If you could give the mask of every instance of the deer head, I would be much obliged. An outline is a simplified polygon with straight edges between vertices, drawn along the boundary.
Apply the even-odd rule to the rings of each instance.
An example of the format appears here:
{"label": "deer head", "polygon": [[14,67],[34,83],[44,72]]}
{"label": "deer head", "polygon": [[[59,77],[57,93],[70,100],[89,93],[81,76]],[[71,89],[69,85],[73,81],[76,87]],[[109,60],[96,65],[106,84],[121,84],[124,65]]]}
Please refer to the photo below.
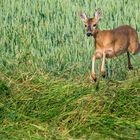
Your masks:
{"label": "deer head", "polygon": [[94,35],[96,32],[97,26],[99,21],[101,17],[101,10],[99,9],[97,9],[94,14],[94,17],[90,18],[87,17],[85,13],[80,13],[80,17],[83,21],[85,25],[86,33],[88,37],[90,36],[94,36]]}

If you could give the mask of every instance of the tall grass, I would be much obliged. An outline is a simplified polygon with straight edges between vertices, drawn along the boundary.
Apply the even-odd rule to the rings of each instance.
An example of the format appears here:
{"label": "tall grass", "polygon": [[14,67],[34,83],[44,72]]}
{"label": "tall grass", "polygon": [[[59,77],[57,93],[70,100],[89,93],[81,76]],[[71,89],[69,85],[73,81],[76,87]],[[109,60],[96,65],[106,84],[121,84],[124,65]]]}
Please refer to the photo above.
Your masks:
{"label": "tall grass", "polygon": [[[140,20],[139,16],[140,10],[140,4],[139,0],[130,1],[124,0],[117,1],[111,0],[106,1],[98,0],[90,1],[92,0],[52,0],[36,0],[38,1],[30,0],[1,0],[0,3],[0,59],[0,67],[5,70],[9,73],[20,69],[25,70],[29,70],[33,72],[38,71],[43,73],[50,72],[56,75],[60,75],[69,78],[77,75],[80,76],[81,74],[86,75],[90,72],[91,64],[91,58],[94,51],[94,40],[91,38],[87,38],[84,33],[84,27],[79,17],[79,11],[85,11],[87,15],[92,16],[96,8],[101,8],[103,13],[102,19],[100,23],[100,29],[110,29],[118,26],[123,24],[127,24],[137,29],[138,34],[140,30]],[[108,60],[107,66],[109,69],[109,73],[112,77],[117,78],[124,79],[125,77],[127,64],[125,54],[113,60]],[[139,56],[133,58],[133,63],[136,69],[140,65]],[[123,76],[118,76],[118,74]],[[117,67],[121,65],[121,67]]]}

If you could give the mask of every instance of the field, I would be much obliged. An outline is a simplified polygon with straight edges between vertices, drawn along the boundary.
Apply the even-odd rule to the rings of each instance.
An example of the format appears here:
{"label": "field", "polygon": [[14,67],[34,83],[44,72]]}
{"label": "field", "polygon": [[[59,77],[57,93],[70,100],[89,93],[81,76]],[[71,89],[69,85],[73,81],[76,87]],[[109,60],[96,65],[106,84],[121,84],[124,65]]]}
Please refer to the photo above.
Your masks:
{"label": "field", "polygon": [[55,139],[62,140],[140,140],[140,53],[134,56],[130,55],[134,69],[129,71],[127,67],[127,55],[125,54],[113,59],[108,59],[106,65],[107,71],[107,75],[104,79],[99,76],[98,68],[100,61],[96,63],[98,78],[98,83],[92,83],[90,78],[91,66],[91,58],[94,52],[94,39],[86,37],[83,24],[79,16],[79,11],[84,11],[91,17],[97,8],[101,8],[103,14],[99,26],[100,29],[111,29],[124,24],[130,25],[136,29],[140,38],[140,0],[131,0],[93,0],[35,0],[0,0],[0,88],[0,140],[42,140],[46,139],[55,140]]}

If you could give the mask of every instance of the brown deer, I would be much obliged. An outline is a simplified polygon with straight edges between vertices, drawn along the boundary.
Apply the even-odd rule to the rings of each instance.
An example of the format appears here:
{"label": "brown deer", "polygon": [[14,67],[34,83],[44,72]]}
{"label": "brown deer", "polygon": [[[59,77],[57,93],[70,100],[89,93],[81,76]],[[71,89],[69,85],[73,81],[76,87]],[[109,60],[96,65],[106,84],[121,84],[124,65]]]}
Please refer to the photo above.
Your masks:
{"label": "brown deer", "polygon": [[117,56],[126,52],[127,53],[128,61],[128,67],[129,69],[133,69],[130,59],[130,53],[135,54],[140,50],[140,45],[138,42],[138,35],[135,29],[127,25],[124,25],[114,29],[110,30],[102,30],[102,31],[97,28],[99,20],[100,20],[101,16],[101,10],[99,9],[97,9],[95,13],[93,18],[88,18],[85,13],[80,13],[80,16],[81,18],[84,22],[87,36],[93,36],[95,40],[95,53],[92,58],[92,75],[91,75],[93,80],[96,81],[95,67],[95,63],[96,59],[101,59],[102,57],[102,63],[100,68],[101,74],[104,78],[106,72],[105,71],[105,62],[106,58],[111,58]]}

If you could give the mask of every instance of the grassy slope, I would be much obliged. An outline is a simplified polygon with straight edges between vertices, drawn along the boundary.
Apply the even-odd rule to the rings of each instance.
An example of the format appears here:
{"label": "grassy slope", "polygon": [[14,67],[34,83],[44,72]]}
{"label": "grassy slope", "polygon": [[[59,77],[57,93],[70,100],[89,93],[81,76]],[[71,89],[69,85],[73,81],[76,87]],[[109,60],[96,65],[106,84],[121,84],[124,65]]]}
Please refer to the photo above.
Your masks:
{"label": "grassy slope", "polygon": [[98,139],[110,139],[108,138],[125,140],[132,139],[140,139],[140,94],[140,72],[135,72],[133,71],[128,73],[129,77],[124,81],[118,81],[100,80],[100,82],[96,84],[92,84],[88,79],[84,79],[80,78],[79,79],[71,80],[58,79],[48,75],[42,75],[26,73],[17,73],[11,76],[1,73],[0,76],[1,77],[0,84],[0,121],[1,125],[0,130],[0,136],[2,140],[9,139],[43,139]]}

